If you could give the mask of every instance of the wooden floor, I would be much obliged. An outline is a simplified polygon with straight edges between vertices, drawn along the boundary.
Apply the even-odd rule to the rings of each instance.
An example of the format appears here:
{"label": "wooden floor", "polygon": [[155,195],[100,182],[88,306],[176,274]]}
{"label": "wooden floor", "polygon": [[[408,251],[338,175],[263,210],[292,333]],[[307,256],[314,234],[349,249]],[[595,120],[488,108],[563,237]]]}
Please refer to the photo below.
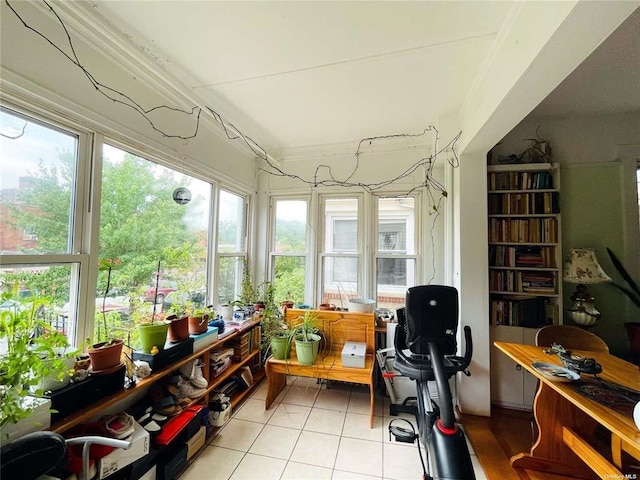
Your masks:
{"label": "wooden floor", "polygon": [[566,477],[539,472],[511,468],[509,461],[510,457],[518,453],[528,452],[532,446],[531,424],[531,412],[526,412],[492,407],[491,418],[466,415],[461,416],[462,424],[476,454],[485,472],[488,480],[562,480]]}

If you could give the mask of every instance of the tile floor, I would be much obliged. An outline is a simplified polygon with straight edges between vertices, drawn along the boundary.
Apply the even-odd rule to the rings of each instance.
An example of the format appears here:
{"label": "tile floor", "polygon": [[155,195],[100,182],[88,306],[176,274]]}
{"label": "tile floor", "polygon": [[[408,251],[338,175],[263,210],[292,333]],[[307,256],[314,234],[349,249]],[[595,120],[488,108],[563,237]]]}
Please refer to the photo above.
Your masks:
{"label": "tile floor", "polygon": [[[335,383],[328,390],[325,384],[318,385],[315,379],[290,377],[287,385],[272,407],[265,411],[266,381],[262,382],[248,399],[233,413],[232,418],[214,437],[182,475],[179,480],[274,479],[310,480],[315,479],[351,480],[382,479],[397,480],[422,479],[422,471],[416,446],[390,441],[387,428],[390,419],[389,412],[389,398],[381,395],[377,397],[374,428],[369,428],[369,394],[366,386]],[[472,456],[478,480],[487,480],[473,452]]]}

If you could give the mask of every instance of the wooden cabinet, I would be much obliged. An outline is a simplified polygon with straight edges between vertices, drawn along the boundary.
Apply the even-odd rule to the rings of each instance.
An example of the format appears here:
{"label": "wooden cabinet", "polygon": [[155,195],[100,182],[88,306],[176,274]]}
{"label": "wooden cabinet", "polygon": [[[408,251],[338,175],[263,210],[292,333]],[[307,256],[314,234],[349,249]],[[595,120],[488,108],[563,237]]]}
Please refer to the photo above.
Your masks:
{"label": "wooden cabinet", "polygon": [[[549,163],[531,163],[527,164],[488,165],[488,252],[490,309],[489,313],[491,345],[495,341],[534,344],[537,329],[547,324],[561,323],[560,317],[562,298],[562,269],[560,199],[560,178],[558,165]],[[537,383],[533,376],[491,346],[491,402],[509,408],[531,409]]]}
{"label": "wooden cabinet", "polygon": [[516,409],[531,410],[537,386],[536,378],[493,346],[493,342],[499,341],[512,343],[535,344],[535,336],[538,329],[534,328],[517,327],[497,325],[490,327],[491,349],[490,354],[491,400],[493,404]]}

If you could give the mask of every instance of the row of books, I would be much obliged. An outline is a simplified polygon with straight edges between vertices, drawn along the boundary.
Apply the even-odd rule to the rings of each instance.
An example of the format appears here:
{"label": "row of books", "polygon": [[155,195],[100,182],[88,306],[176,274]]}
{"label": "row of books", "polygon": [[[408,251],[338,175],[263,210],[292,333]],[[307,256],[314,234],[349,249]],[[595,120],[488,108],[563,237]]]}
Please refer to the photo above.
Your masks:
{"label": "row of books", "polygon": [[553,189],[553,177],[549,171],[525,172],[512,171],[510,172],[495,172],[489,173],[488,180],[489,186],[489,190],[520,190],[543,189]]}
{"label": "row of books", "polygon": [[559,213],[559,192],[543,192],[541,193],[490,193],[488,196],[488,208],[489,214],[526,214],[554,214]]}
{"label": "row of books", "polygon": [[546,300],[542,297],[514,297],[509,299],[505,299],[501,298],[492,300],[491,305],[490,317],[493,324],[498,325],[520,326],[527,327],[541,327],[547,323],[546,314]]}
{"label": "row of books", "polygon": [[491,245],[489,251],[489,261],[491,266],[506,267],[554,268],[556,267],[555,252],[555,247],[545,246],[509,246]]}
{"label": "row of books", "polygon": [[491,218],[489,222],[489,243],[557,243],[558,239],[558,228],[557,221],[554,217],[544,218],[537,218],[512,219],[496,218]]}
{"label": "row of books", "polygon": [[510,292],[544,294],[557,294],[556,272],[534,271],[492,270],[490,273],[490,290],[496,292]]}

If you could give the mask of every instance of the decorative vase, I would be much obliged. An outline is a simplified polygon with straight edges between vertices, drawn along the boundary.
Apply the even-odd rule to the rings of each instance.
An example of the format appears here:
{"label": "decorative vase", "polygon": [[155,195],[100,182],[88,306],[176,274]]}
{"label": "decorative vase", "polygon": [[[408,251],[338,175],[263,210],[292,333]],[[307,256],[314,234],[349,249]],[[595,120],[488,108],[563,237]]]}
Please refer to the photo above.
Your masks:
{"label": "decorative vase", "polygon": [[167,334],[167,340],[172,343],[176,343],[184,340],[189,337],[189,325],[188,316],[186,315],[179,317],[172,315],[165,320],[170,321]]}
{"label": "decorative vase", "polygon": [[290,353],[290,339],[287,337],[273,337],[270,342],[271,352],[274,359],[284,360],[288,358]]}
{"label": "decorative vase", "polygon": [[166,341],[169,325],[168,323],[160,322],[154,322],[156,323],[142,324],[137,325],[142,349],[144,353],[151,353],[154,346],[159,350],[163,350]]}
{"label": "decorative vase", "polygon": [[300,364],[305,365],[311,365],[314,363],[318,353],[321,337],[316,334],[311,334],[307,336],[312,340],[306,341],[302,340],[302,336],[296,336],[295,341],[297,359]]}
{"label": "decorative vase", "polygon": [[91,368],[93,372],[101,372],[120,365],[121,361],[121,355],[124,343],[124,341],[120,339],[116,339],[109,342],[101,342],[93,345],[87,352],[90,356]]}
{"label": "decorative vase", "polygon": [[221,318],[225,321],[231,321],[233,318],[233,306],[229,304],[220,304],[219,306],[219,310]]}
{"label": "decorative vase", "polygon": [[208,322],[209,316],[205,314],[204,316],[194,317],[188,317],[188,330],[190,334],[195,335],[201,334],[207,331],[208,326]]}

